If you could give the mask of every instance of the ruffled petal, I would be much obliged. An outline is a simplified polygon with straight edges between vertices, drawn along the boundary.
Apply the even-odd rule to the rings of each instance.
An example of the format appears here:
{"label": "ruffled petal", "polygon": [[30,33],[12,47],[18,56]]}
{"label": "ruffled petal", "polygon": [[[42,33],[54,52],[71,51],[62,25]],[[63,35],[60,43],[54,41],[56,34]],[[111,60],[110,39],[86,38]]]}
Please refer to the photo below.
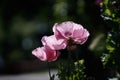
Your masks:
{"label": "ruffled petal", "polygon": [[40,47],[42,48],[39,47],[37,48],[36,49],[32,51],[32,54],[42,61],[48,61],[49,62],[57,60],[57,59],[60,55],[60,52],[55,50],[52,50],[48,47]]}
{"label": "ruffled petal", "polygon": [[65,22],[64,22],[60,24],[55,24],[53,28],[53,32],[55,33],[56,37],[58,37],[66,39],[72,36],[73,31],[73,27],[74,25],[72,24],[75,24],[71,21],[67,21]]}
{"label": "ruffled petal", "polygon": [[46,61],[47,60],[45,48],[43,47],[40,48],[40,47],[37,48],[32,51],[32,54],[42,61]]}
{"label": "ruffled petal", "polygon": [[57,60],[57,59],[60,55],[60,52],[55,50],[52,50],[48,47],[46,47],[46,49],[47,61],[49,62]]}
{"label": "ruffled petal", "polygon": [[58,41],[54,35],[51,36],[44,36],[41,41],[42,41],[43,45],[46,46],[50,47],[52,50],[58,50],[65,49],[67,44],[66,43],[64,39],[59,39]]}
{"label": "ruffled petal", "polygon": [[73,35],[73,39],[77,44],[81,44],[85,43],[88,38],[89,34],[89,33],[86,29],[82,28],[81,29],[75,30],[74,31]]}

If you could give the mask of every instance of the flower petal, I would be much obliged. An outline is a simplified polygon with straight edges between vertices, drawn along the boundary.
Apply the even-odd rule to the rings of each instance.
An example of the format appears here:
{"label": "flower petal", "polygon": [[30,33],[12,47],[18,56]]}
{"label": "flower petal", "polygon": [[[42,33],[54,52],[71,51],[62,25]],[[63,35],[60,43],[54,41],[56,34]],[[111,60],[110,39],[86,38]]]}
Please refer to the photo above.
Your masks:
{"label": "flower petal", "polygon": [[67,22],[64,22],[60,24],[58,24],[56,23],[53,28],[53,31],[55,35],[58,40],[60,39],[64,39],[66,43],[68,41],[66,40],[73,39],[73,41],[77,44],[84,44],[82,43],[86,42],[87,39],[89,35],[89,33],[85,28],[84,29],[82,25],[74,23],[75,22],[69,21],[65,21]]}
{"label": "flower petal", "polygon": [[64,22],[60,24],[55,24],[53,28],[53,30],[55,34],[56,36],[57,34],[57,38],[59,36],[60,37],[67,38],[71,36],[73,32],[73,24],[75,24],[71,21],[68,21]]}
{"label": "flower petal", "polygon": [[60,56],[60,52],[58,51],[53,50],[46,48],[47,60],[49,62],[57,60],[57,58]]}
{"label": "flower petal", "polygon": [[82,43],[86,42],[87,39],[89,35],[89,33],[86,29],[82,28],[81,29],[75,30],[74,31],[73,36],[73,40],[78,44],[84,44]]}
{"label": "flower petal", "polygon": [[32,51],[32,54],[42,61],[46,61],[47,60],[45,48],[43,47],[39,48],[41,47],[36,48],[36,49]]}
{"label": "flower petal", "polygon": [[37,48],[36,49],[32,51],[32,54],[42,61],[48,61],[49,62],[57,60],[57,59],[60,55],[60,52],[55,50],[52,50],[48,47],[40,47],[42,48],[39,47]]}
{"label": "flower petal", "polygon": [[42,41],[43,45],[46,46],[50,47],[52,50],[56,50],[65,49],[67,44],[65,43],[64,39],[59,39],[58,41],[54,35],[51,36],[47,37],[49,36],[44,36],[41,41]]}

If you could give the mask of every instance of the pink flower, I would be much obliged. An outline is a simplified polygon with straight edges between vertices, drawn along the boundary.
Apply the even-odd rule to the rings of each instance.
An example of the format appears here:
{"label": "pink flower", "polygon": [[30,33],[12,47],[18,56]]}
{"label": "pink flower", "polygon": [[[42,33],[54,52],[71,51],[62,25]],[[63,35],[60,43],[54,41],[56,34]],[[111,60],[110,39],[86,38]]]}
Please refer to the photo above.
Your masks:
{"label": "pink flower", "polygon": [[42,41],[43,45],[48,47],[52,49],[53,50],[58,50],[65,49],[66,48],[66,44],[64,40],[62,39],[57,40],[55,36],[56,35],[52,35],[52,36],[47,37],[49,36],[44,36],[41,41]]}
{"label": "pink flower", "polygon": [[69,21],[65,21],[67,22],[64,22],[60,24],[58,24],[56,23],[53,28],[53,31],[57,39],[64,39],[68,44],[69,40],[73,41],[73,43],[77,44],[81,44],[85,43],[88,38],[89,34],[89,33],[86,29],[82,27],[82,25],[74,23],[75,22]]}
{"label": "pink flower", "polygon": [[76,44],[81,44],[85,43],[88,38],[89,34],[89,32],[79,24],[73,23],[75,22],[68,21],[66,22],[62,22],[64,23],[58,24],[56,23],[53,28],[54,35],[48,36],[44,36],[41,40],[44,47],[39,47],[32,51],[32,54],[36,56],[36,57],[42,61],[47,61],[49,62],[54,61],[59,57],[60,53],[58,50],[65,49],[67,45],[67,49],[70,50],[74,50],[76,48]]}
{"label": "pink flower", "polygon": [[48,47],[40,47],[36,48],[36,49],[32,51],[32,54],[42,61],[48,61],[49,62],[54,61],[59,57],[60,53],[59,51],[52,50]]}

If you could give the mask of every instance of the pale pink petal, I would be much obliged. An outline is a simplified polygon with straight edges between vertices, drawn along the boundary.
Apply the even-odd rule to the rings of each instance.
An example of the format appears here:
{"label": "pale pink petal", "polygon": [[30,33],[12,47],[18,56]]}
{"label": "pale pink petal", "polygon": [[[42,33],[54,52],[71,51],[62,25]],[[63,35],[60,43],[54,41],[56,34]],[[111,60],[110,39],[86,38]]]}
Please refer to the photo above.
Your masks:
{"label": "pale pink petal", "polygon": [[82,43],[86,42],[87,38],[88,40],[89,33],[86,29],[82,28],[81,29],[75,30],[74,31],[73,36],[73,40],[78,44],[84,44]]}
{"label": "pale pink petal", "polygon": [[51,35],[50,37],[44,36],[41,40],[43,45],[46,46],[46,45],[50,47],[52,49],[54,49],[53,45],[54,43],[54,38],[53,40]]}
{"label": "pale pink petal", "polygon": [[56,50],[65,49],[67,44],[66,44],[64,39],[59,39],[58,41],[54,35],[51,36],[44,36],[41,41],[42,41],[43,45],[46,46],[50,47],[52,50]]}
{"label": "pale pink petal", "polygon": [[57,24],[57,23],[54,25],[53,30],[54,34],[58,40],[60,39],[64,39],[65,43],[66,42],[70,39],[71,39],[77,44],[84,44],[82,43],[86,42],[87,38],[88,40],[89,32],[84,28],[83,27],[83,26],[79,24],[77,24],[71,21],[67,21],[60,24]]}
{"label": "pale pink petal", "polygon": [[42,47],[40,48],[41,47],[37,48],[36,49],[32,51],[32,54],[42,61],[48,61],[49,62],[57,60],[57,59],[60,55],[60,52],[55,50],[52,50],[48,47]]}
{"label": "pale pink petal", "polygon": [[47,60],[45,48],[43,47],[39,48],[41,47],[36,48],[36,49],[32,51],[32,54],[42,61],[46,61]]}
{"label": "pale pink petal", "polygon": [[56,27],[58,24],[59,23],[55,23],[53,27],[53,32],[56,32]]}
{"label": "pale pink petal", "polygon": [[57,27],[58,23],[56,23],[53,27],[53,31],[57,39],[66,39],[64,37],[58,29],[57,31]]}
{"label": "pale pink petal", "polygon": [[53,46],[55,50],[58,50],[65,49],[67,45],[66,41],[62,39],[58,39],[60,40],[56,40],[58,41],[56,42],[55,43]]}
{"label": "pale pink petal", "polygon": [[59,35],[65,38],[67,38],[71,36],[73,32],[73,24],[75,24],[71,21],[67,21],[65,22],[64,22],[60,24],[55,24],[54,28],[53,26],[53,30],[56,36],[56,33],[58,37]]}
{"label": "pale pink petal", "polygon": [[73,29],[75,30],[82,29],[83,29],[83,26],[79,24],[74,23]]}

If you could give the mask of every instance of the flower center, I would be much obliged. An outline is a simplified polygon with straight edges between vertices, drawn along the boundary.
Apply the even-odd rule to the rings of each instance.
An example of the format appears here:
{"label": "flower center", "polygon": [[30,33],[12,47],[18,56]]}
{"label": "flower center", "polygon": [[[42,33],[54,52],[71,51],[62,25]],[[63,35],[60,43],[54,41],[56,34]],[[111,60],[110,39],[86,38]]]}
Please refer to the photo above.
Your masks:
{"label": "flower center", "polygon": [[70,37],[72,34],[69,32],[65,32],[65,36]]}

